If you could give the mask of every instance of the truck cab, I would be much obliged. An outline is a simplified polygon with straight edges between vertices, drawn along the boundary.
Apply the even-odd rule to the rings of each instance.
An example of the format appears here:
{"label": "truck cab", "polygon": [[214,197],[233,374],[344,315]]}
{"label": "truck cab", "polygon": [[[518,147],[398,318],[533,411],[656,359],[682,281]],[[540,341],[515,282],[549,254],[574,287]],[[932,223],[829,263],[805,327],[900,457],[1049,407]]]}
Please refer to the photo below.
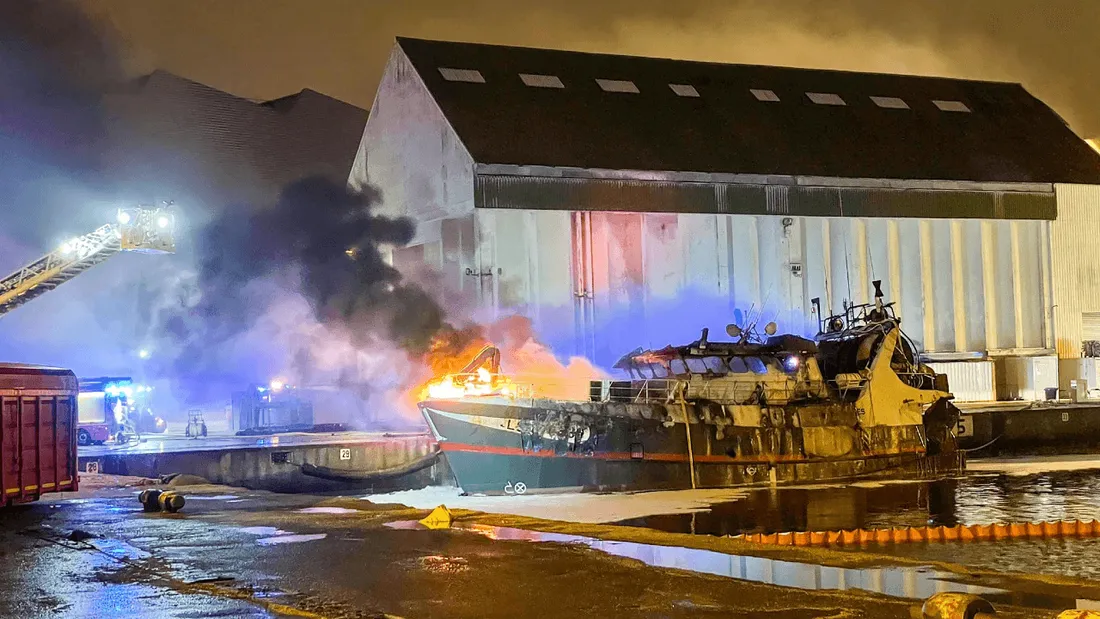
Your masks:
{"label": "truck cab", "polygon": [[121,443],[127,442],[131,436],[150,433],[163,433],[166,429],[166,421],[153,414],[146,401],[146,397],[151,388],[134,382],[130,377],[98,377],[80,379],[78,444],[82,445],[101,444],[112,438]]}
{"label": "truck cab", "polygon": [[105,378],[79,379],[77,442],[82,446],[104,443],[112,438],[121,443],[128,441],[129,437],[133,432],[127,432],[129,409],[129,396],[132,392],[129,379]]}

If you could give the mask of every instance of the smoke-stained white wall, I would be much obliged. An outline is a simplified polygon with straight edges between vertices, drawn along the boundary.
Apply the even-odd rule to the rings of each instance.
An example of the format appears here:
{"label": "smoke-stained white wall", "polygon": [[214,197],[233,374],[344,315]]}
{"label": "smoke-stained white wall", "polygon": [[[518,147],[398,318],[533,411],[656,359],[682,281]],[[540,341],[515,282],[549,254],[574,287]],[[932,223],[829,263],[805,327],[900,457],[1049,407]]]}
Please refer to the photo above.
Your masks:
{"label": "smoke-stained white wall", "polygon": [[499,313],[515,311],[529,315],[553,343],[608,364],[635,346],[657,347],[694,339],[705,325],[718,335],[726,324],[753,310],[764,322],[775,319],[783,330],[813,334],[818,320],[811,313],[811,299],[819,297],[824,311],[840,312],[844,302],[865,303],[873,298],[872,279],[882,279],[885,295],[896,303],[905,328],[925,351],[940,353],[1047,348],[1050,328],[1044,305],[1049,293],[1045,246],[1049,223],[1041,221],[1008,221],[824,218],[694,214],[588,213],[479,209],[476,214],[481,272],[486,273],[482,299]]}
{"label": "smoke-stained white wall", "polygon": [[415,244],[440,241],[440,220],[470,213],[473,209],[473,160],[447,122],[400,47],[395,46],[388,62],[369,116],[349,180],[351,186],[358,189],[370,184],[383,190],[383,207],[380,213],[389,216],[410,216],[419,224]]}

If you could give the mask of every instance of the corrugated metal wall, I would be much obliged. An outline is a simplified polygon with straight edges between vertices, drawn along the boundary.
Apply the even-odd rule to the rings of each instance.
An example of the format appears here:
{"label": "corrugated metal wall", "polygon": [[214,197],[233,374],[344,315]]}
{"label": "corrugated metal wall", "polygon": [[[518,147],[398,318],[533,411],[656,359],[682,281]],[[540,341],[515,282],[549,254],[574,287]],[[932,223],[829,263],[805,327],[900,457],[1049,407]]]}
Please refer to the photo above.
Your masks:
{"label": "corrugated metal wall", "polygon": [[1059,214],[1051,229],[1051,238],[1055,328],[1057,335],[1057,349],[1060,358],[1076,358],[1081,356],[1082,324],[1082,313],[1100,312],[1100,187],[1081,185],[1055,185]]}
{"label": "corrugated metal wall", "polygon": [[484,300],[501,312],[516,310],[533,316],[547,337],[607,364],[635,346],[658,346],[696,338],[703,325],[719,333],[726,324],[756,313],[763,323],[775,319],[783,330],[815,334],[816,318],[811,315],[811,298],[820,297],[824,310],[841,311],[844,302],[867,303],[872,297],[871,280],[881,278],[888,300],[896,301],[907,332],[927,351],[946,353],[1044,347],[1044,253],[1045,221],[999,221],[835,218],[657,213],[539,211],[512,209],[477,209],[480,269],[494,273],[492,296]]}

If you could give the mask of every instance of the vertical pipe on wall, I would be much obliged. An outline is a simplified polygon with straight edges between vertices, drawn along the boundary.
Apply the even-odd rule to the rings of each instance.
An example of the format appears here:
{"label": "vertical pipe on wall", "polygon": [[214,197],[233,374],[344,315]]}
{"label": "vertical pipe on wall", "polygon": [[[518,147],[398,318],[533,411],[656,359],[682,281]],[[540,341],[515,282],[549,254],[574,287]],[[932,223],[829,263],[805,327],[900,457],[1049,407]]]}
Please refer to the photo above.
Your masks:
{"label": "vertical pipe on wall", "polygon": [[571,219],[571,261],[575,340],[575,355],[587,356],[587,328],[585,301],[589,286],[586,280],[587,267],[585,258],[583,222],[583,212],[573,211]]}
{"label": "vertical pipe on wall", "polygon": [[[806,254],[804,229],[806,218],[792,218],[791,223],[787,230],[789,234],[787,278],[789,282],[789,297],[790,301],[788,319],[797,329],[797,333],[802,333],[810,323],[805,270],[805,258]],[[798,265],[797,274],[794,265]]]}
{"label": "vertical pipe on wall", "polygon": [[1022,285],[1020,247],[1020,233],[1019,228],[1020,222],[1013,220],[1010,224],[1011,249],[1013,277],[1013,297],[1015,314],[1017,318],[1015,322],[1015,347],[1020,348],[1024,346],[1024,323],[1023,318],[1024,314],[1023,307],[1024,303]]}
{"label": "vertical pipe on wall", "polygon": [[715,216],[717,290],[720,296],[724,296],[728,302],[729,315],[732,316],[733,304],[733,293],[730,284],[729,244],[729,215],[719,214]]}
{"label": "vertical pipe on wall", "polygon": [[822,261],[823,275],[825,287],[823,309],[824,316],[818,317],[822,319],[833,313],[834,304],[833,297],[833,291],[835,284],[832,280],[831,274],[832,272],[831,255],[830,220],[822,218],[817,220],[820,224],[822,243]]}
{"label": "vertical pipe on wall", "polygon": [[[592,226],[592,212],[586,211],[582,215],[584,234],[586,285],[587,294],[585,298],[586,318],[586,330],[585,353],[587,358],[595,359],[595,324],[596,320],[595,281],[594,240]],[[603,238],[606,238],[606,231]]]}
{"label": "vertical pipe on wall", "polygon": [[998,314],[997,292],[996,253],[993,221],[981,221],[981,248],[983,279],[983,294],[986,301],[985,306],[985,350],[998,348],[997,342]]}
{"label": "vertical pipe on wall", "polygon": [[527,275],[524,281],[524,299],[531,317],[537,323],[541,317],[542,297],[540,293],[542,289],[539,273],[539,257],[538,248],[539,244],[538,215],[535,211],[525,211],[523,215],[523,237],[528,249],[523,254],[527,264]]}
{"label": "vertical pipe on wall", "polygon": [[868,292],[870,277],[870,273],[866,222],[861,219],[852,219],[852,234],[854,238],[853,258],[855,273],[850,273],[849,277],[855,276],[856,281],[852,285],[853,296],[852,303],[866,303],[870,302]]}
{"label": "vertical pipe on wall", "polygon": [[934,286],[932,250],[933,252],[931,221],[921,220],[919,224],[921,271],[921,281],[923,298],[922,303],[924,343],[926,350],[935,350],[936,344],[935,329]]}
{"label": "vertical pipe on wall", "polygon": [[1041,250],[1041,280],[1040,284],[1042,292],[1043,306],[1042,316],[1043,320],[1043,347],[1049,349],[1054,349],[1056,345],[1054,334],[1054,315],[1052,288],[1052,273],[1051,226],[1049,221],[1040,221]]}
{"label": "vertical pipe on wall", "polygon": [[749,304],[755,303],[759,311],[763,311],[765,301],[768,297],[770,291],[765,290],[765,279],[761,262],[760,239],[760,216],[751,216],[746,219],[747,224],[748,254],[749,266],[753,275],[755,293]]}
{"label": "vertical pipe on wall", "polygon": [[965,261],[963,248],[964,238],[962,221],[957,219],[950,222],[952,269],[952,283],[954,315],[954,329],[955,351],[970,351],[967,335],[967,293],[965,283]]}
{"label": "vertical pipe on wall", "polygon": [[896,303],[896,308],[903,307],[902,302],[901,269],[901,256],[898,223],[895,219],[887,221],[887,250],[889,263],[888,270],[890,285],[890,297],[889,301]]}

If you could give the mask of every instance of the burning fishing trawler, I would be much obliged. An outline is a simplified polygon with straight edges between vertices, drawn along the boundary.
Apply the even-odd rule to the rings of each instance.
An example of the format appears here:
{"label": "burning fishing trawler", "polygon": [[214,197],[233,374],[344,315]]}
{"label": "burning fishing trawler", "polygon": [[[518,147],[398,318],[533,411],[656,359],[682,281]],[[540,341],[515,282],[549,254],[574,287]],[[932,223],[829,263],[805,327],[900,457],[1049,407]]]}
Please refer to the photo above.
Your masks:
{"label": "burning fishing trawler", "polygon": [[760,336],[754,324],[727,326],[732,341],[710,341],[707,329],[691,344],[630,352],[614,366],[630,375],[628,380],[592,380],[588,402],[545,398],[500,374],[500,353],[489,346],[459,373],[432,384],[419,407],[461,487],[466,493],[521,494],[536,491],[589,491],[710,488],[765,483],[819,482],[874,477],[928,477],[956,473],[964,467],[964,454],[957,447],[953,431],[959,417],[945,378],[920,362],[914,343],[903,333],[892,303],[883,303],[880,283],[875,281],[875,303],[846,306],[844,313],[820,319],[819,300],[813,299],[820,325],[816,339],[777,334],[775,323],[768,323]]}

